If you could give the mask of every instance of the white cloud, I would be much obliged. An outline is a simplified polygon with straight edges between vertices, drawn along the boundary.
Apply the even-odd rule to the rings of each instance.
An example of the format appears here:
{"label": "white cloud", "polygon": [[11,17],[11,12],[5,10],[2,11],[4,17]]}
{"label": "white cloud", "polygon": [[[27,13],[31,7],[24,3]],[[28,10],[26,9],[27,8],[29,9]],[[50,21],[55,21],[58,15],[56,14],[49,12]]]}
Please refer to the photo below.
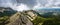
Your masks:
{"label": "white cloud", "polygon": [[[2,6],[2,7],[10,7],[12,8],[19,11],[28,10],[28,9],[31,9],[31,6],[34,10],[35,8],[42,8],[42,7],[46,7],[47,8],[47,7],[60,7],[60,0],[0,0],[0,6]],[[19,5],[17,6],[17,5]],[[19,1],[19,2],[18,2]],[[22,3],[22,4],[21,3]],[[21,5],[20,5],[21,4]]]}
{"label": "white cloud", "polygon": [[20,5],[15,7],[15,10],[19,11],[28,10],[30,9],[26,6],[28,5],[22,4]]}
{"label": "white cloud", "polygon": [[[49,8],[52,7],[50,8],[54,7],[57,8],[55,7],[60,7],[60,0],[37,0],[37,4],[38,3],[35,7],[34,5],[34,8],[43,7]],[[39,1],[40,1],[40,2],[39,3]]]}

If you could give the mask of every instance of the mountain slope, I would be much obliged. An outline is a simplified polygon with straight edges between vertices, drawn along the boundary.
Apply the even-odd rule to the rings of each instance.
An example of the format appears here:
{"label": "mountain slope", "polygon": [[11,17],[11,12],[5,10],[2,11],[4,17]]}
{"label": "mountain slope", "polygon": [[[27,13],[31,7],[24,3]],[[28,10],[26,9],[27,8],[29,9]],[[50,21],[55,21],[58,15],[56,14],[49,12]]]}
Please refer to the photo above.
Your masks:
{"label": "mountain slope", "polygon": [[[10,17],[10,23],[6,25],[33,25],[33,23],[31,22],[32,19],[31,20],[32,16],[30,14],[28,15],[28,13],[32,13],[32,15],[34,15],[33,12],[30,12],[30,11],[18,12]],[[26,12],[26,13],[25,12]],[[29,16],[30,15],[30,16]],[[30,16],[31,16],[31,17]]]}
{"label": "mountain slope", "polygon": [[[1,18],[0,16],[0,25],[56,25],[60,25],[59,21],[60,23],[60,19],[58,15],[58,17],[56,16],[57,17],[53,16],[55,17],[52,16],[51,18],[51,14],[49,17],[45,17],[41,16],[42,15],[37,12],[33,10],[24,11],[20,12],[15,12],[14,10],[13,14],[11,11],[9,16],[8,11],[7,9],[7,11],[4,12],[4,11],[0,13],[3,13]],[[49,14],[48,12],[47,14]],[[49,23],[50,24],[48,24],[48,23]]]}

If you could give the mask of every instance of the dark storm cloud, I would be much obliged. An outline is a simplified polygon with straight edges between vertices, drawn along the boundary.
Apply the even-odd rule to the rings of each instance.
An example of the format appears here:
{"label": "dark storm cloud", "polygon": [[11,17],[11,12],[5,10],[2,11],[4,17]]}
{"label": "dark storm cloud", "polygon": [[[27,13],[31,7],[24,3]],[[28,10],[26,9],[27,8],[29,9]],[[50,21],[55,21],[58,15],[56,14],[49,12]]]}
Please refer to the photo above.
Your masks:
{"label": "dark storm cloud", "polygon": [[21,3],[25,4],[30,7],[34,7],[32,6],[36,5],[36,0],[15,0],[18,2],[16,3]]}

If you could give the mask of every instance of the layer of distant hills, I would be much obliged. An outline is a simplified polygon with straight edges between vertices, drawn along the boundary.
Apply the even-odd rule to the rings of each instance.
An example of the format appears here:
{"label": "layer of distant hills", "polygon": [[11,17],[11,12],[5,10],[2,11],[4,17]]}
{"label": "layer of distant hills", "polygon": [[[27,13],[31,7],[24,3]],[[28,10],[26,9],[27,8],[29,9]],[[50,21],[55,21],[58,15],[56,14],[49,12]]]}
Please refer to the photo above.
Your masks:
{"label": "layer of distant hills", "polygon": [[41,15],[45,17],[51,16],[52,15],[56,16],[60,15],[60,8],[40,8],[42,9],[37,8],[35,11],[39,13]]}
{"label": "layer of distant hills", "polygon": [[4,8],[6,7],[0,7],[0,17],[10,15],[14,14],[16,11],[9,7]]}

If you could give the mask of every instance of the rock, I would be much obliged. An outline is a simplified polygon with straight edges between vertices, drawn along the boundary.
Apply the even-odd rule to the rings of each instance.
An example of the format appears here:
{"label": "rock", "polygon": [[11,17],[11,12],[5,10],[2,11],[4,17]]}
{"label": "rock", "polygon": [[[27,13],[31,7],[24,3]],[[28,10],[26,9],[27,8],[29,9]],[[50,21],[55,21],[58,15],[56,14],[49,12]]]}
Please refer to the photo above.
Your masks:
{"label": "rock", "polygon": [[9,19],[12,21],[8,24],[6,25],[33,25],[33,23],[31,21],[35,19],[37,17],[36,13],[33,13],[35,12],[28,10],[30,11],[19,12],[16,14],[10,17],[11,18],[13,19]]}

